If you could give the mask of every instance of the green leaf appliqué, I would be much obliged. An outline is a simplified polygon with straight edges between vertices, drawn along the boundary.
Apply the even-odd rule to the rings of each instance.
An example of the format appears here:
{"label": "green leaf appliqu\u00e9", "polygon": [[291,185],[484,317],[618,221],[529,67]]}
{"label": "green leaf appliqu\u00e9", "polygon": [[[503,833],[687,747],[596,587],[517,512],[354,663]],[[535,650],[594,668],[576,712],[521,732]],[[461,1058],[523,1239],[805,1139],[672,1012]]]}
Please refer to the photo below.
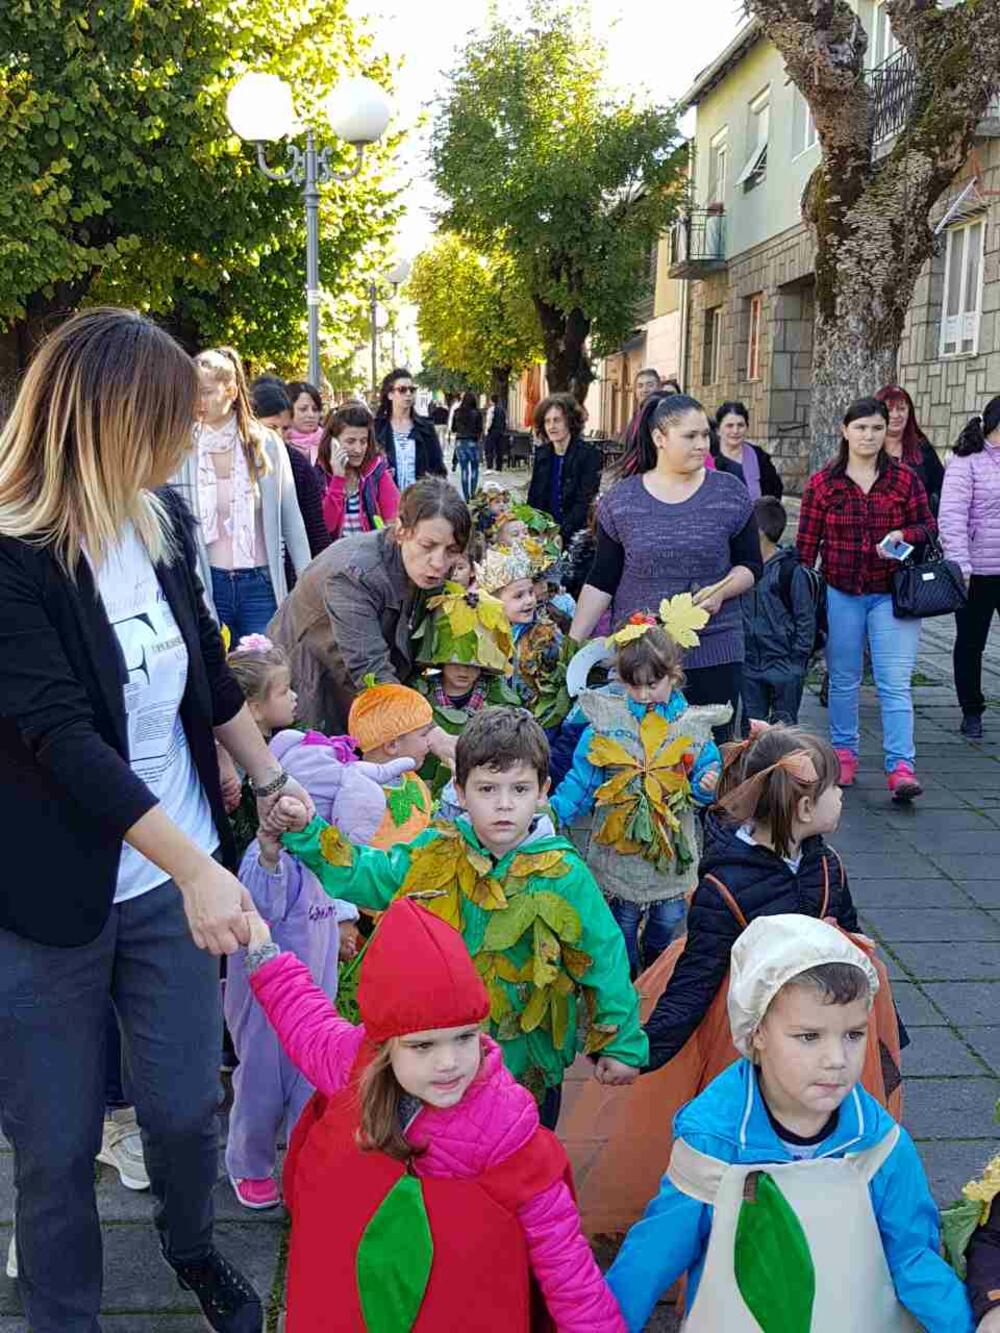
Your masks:
{"label": "green leaf appliqu\u00e9", "polygon": [[807,1239],[797,1216],[771,1175],[764,1171],[755,1171],[747,1175],[735,1238],[734,1267],[737,1286],[745,1303],[764,1333],[809,1333],[815,1297],[815,1271]]}
{"label": "green leaf appliqu\u00e9", "polygon": [[369,1333],[409,1333],[418,1317],[433,1263],[433,1243],[420,1180],[413,1175],[403,1175],[392,1187],[366,1226],[359,1244],[356,1261],[357,1284],[364,1321]]}

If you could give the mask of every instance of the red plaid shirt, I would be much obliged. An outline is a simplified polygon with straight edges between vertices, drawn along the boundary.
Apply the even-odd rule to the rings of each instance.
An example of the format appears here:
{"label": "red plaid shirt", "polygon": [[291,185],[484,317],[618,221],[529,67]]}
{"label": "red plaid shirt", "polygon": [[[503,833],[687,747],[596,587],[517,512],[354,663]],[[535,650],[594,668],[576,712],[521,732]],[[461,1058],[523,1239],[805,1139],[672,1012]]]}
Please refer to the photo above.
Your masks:
{"label": "red plaid shirt", "polygon": [[875,547],[890,531],[901,530],[906,541],[916,546],[936,536],[936,526],[922,482],[909,468],[890,461],[867,494],[847,476],[832,476],[826,467],[809,479],[802,500],[796,546],[802,563],[812,567],[821,555],[823,574],[829,586],[851,595],[888,592],[898,563],[880,556]]}

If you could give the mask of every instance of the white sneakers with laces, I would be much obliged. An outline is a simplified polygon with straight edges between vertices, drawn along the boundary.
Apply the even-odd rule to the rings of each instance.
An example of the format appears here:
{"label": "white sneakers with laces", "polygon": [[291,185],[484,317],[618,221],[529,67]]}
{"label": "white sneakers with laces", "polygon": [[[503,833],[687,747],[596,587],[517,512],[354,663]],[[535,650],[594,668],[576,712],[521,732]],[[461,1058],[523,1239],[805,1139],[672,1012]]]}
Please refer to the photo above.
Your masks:
{"label": "white sneakers with laces", "polygon": [[107,1112],[104,1122],[102,1144],[97,1160],[113,1167],[118,1171],[122,1184],[127,1188],[137,1191],[148,1189],[150,1184],[145,1165],[140,1133],[134,1108],[128,1107]]}

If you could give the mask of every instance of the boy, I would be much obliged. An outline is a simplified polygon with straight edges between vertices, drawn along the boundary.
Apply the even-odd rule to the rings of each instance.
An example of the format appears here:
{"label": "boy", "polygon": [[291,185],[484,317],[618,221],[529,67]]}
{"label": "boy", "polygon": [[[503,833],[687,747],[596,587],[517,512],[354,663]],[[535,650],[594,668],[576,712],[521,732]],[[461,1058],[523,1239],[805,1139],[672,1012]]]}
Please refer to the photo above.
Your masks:
{"label": "boy", "polygon": [[584,1050],[597,1057],[596,1077],[609,1085],[633,1082],[649,1052],[640,1028],[637,996],[630,983],[623,938],[594,879],[568,840],[555,836],[550,819],[538,811],[548,792],[548,747],[542,728],[522,709],[492,708],[476,713],[457,742],[456,789],[466,813],[452,825],[434,825],[409,846],[398,845],[387,853],[349,845],[333,827],[316,818],[306,825],[300,803],[287,799],[280,811],[297,831],[284,834],[284,846],[309,867],[329,894],[380,911],[396,897],[411,894],[460,931],[491,996],[489,1033],[500,1043],[510,1072],[537,1095],[545,1127],[553,1128],[558,1116],[563,1075],[577,1053],[577,1003],[585,1000],[589,1030]]}
{"label": "boy", "polygon": [[[430,703],[416,691],[394,683],[372,685],[355,698],[349,716],[349,734],[356,739],[366,761],[381,764],[404,758],[412,759],[416,769],[424,762],[429,752],[429,736],[435,725]],[[369,846],[385,850],[399,843],[409,843],[431,823],[432,798],[429,789],[417,774],[408,772],[383,789],[386,800],[385,815]]]}
{"label": "boy", "polygon": [[733,945],[728,1009],[733,1041],[743,1056],[676,1115],[674,1150],[658,1196],[630,1232],[607,1277],[630,1330],[642,1329],[660,1295],[683,1273],[688,1273],[688,1311],[684,1333],[785,1333],[794,1328],[813,1333],[903,1333],[921,1326],[929,1333],[972,1333],[972,1315],[963,1286],[939,1254],[938,1217],[917,1152],[908,1134],[858,1084],[865,1056],[868,1015],[879,980],[869,958],[842,932],[820,920],[794,915],[756,917]]}
{"label": "boy", "polygon": [[744,737],[749,734],[749,719],[796,724],[816,629],[816,609],[809,575],[800,564],[794,547],[786,548],[779,545],[787,523],[787,514],[781,503],[773,497],[761,497],[754,504],[764,568],[761,579],[742,599],[745,646],[742,692],[742,724]]}

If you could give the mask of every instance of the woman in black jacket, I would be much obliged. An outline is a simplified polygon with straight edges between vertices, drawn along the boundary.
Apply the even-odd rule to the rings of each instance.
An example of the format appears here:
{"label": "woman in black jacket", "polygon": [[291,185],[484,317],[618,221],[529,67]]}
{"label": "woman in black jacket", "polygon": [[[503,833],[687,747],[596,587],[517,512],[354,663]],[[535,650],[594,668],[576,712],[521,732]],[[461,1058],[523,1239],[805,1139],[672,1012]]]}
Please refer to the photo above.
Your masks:
{"label": "woman in black jacket", "polygon": [[393,369],[383,380],[374,427],[376,438],[386,458],[400,494],[415,481],[428,474],[446,477],[447,472],[438,435],[431,421],[416,414],[414,408],[416,385],[408,369]]}
{"label": "woman in black jacket", "polygon": [[527,499],[528,504],[551,515],[559,523],[564,549],[568,547],[574,534],[586,526],[589,506],[598,493],[603,460],[599,449],[582,439],[583,415],[579,405],[571,394],[560,393],[544,398],[534,413],[534,430],[541,442],[536,448]]}
{"label": "woman in black jacket", "polygon": [[467,503],[478,488],[479,462],[479,443],[483,434],[483,418],[474,393],[466,391],[453,417],[453,429],[456,443],[455,461],[460,469],[463,496]]}
{"label": "woman in black jacket", "polygon": [[252,778],[264,818],[282,790],[305,794],[286,779],[265,745],[225,661],[223,645],[202,598],[190,515],[171,490],[159,490],[188,450],[199,384],[193,363],[168,335],[133,311],[94,309],[66,321],[38,351],[0,439],[0,825],[7,856],[0,905],[0,1119],[15,1151],[17,1260],[28,1321],[35,1333],[89,1333],[98,1326],[102,1259],[92,1173],[103,1116],[103,1055],[109,999],[121,1025],[164,1257],[199,1301],[211,1328],[239,1333],[261,1329],[261,1306],[253,1287],[213,1249],[211,1196],[218,1175],[216,1111],[221,1022],[217,956],[247,943],[245,890],[222,864],[232,850],[214,749],[217,737]]}
{"label": "woman in black jacket", "polygon": [[716,428],[711,440],[711,456],[716,469],[737,476],[747,486],[752,502],[764,496],[782,499],[783,484],[769,454],[760,446],[747,439],[749,420],[748,410],[741,402],[732,401],[721,404],[714,419]]}
{"label": "woman in black jacket", "polygon": [[884,450],[891,457],[906,464],[917,474],[924,486],[932,513],[936,518],[939,507],[945,470],[937,451],[919,426],[912,397],[906,390],[898,386],[887,385],[874,394],[877,400],[885,403],[888,410],[889,421]]}

